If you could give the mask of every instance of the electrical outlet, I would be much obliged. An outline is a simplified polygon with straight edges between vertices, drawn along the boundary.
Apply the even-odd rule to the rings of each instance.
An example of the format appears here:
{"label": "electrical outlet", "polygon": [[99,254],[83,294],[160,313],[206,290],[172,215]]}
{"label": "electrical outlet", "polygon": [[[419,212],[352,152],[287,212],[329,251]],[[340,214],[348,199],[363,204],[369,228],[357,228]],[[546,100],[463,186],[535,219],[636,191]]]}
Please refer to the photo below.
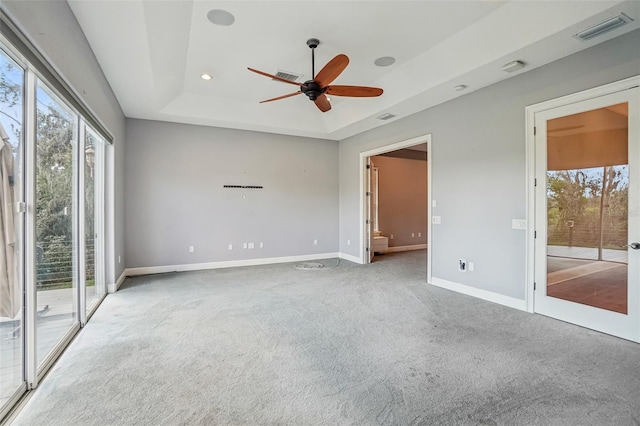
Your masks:
{"label": "electrical outlet", "polygon": [[466,259],[462,258],[460,258],[458,263],[458,267],[459,271],[464,272],[467,270],[467,263]]}
{"label": "electrical outlet", "polygon": [[243,243],[243,248],[246,249],[247,249],[247,243]]}
{"label": "electrical outlet", "polygon": [[421,232],[419,232],[418,235],[418,237],[421,237]]}
{"label": "electrical outlet", "polygon": [[415,237],[415,233],[411,233],[411,237],[414,238]]}
{"label": "electrical outlet", "polygon": [[347,240],[347,245],[350,246],[351,245],[351,241],[349,240]]}
{"label": "electrical outlet", "polygon": [[228,245],[228,250],[231,250],[229,251],[233,250],[233,245],[231,244]]}
{"label": "electrical outlet", "polygon": [[194,246],[189,246],[189,252],[192,253],[194,252]]}
{"label": "electrical outlet", "polygon": [[473,262],[469,262],[468,265],[468,270],[470,271],[474,271],[474,264]]}
{"label": "electrical outlet", "polygon": [[314,245],[316,245],[318,244],[318,240],[316,239],[314,239],[314,243],[313,241]]}
{"label": "electrical outlet", "polygon": [[394,234],[390,234],[390,239],[393,240],[394,238]]}
{"label": "electrical outlet", "polygon": [[121,255],[118,255],[118,262],[120,265],[121,261]]}
{"label": "electrical outlet", "polygon": [[263,248],[264,247],[264,243],[262,242],[259,243],[259,248]]}
{"label": "electrical outlet", "polygon": [[248,243],[248,249],[254,249],[254,244],[255,243],[252,242]]}

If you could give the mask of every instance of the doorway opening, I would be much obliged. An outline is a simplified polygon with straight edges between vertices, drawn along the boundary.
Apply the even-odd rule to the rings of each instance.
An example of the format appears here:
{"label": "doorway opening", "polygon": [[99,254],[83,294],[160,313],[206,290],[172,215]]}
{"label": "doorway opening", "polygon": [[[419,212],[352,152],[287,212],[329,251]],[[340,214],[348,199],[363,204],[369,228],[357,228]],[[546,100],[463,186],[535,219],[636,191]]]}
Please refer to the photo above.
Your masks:
{"label": "doorway opening", "polygon": [[[361,177],[360,204],[361,209],[360,256],[361,263],[365,264],[375,261],[375,257],[396,252],[426,249],[431,246],[431,226],[429,218],[431,214],[431,135],[426,135],[361,153],[360,158]],[[430,276],[431,256],[427,254],[427,277],[429,282]]]}

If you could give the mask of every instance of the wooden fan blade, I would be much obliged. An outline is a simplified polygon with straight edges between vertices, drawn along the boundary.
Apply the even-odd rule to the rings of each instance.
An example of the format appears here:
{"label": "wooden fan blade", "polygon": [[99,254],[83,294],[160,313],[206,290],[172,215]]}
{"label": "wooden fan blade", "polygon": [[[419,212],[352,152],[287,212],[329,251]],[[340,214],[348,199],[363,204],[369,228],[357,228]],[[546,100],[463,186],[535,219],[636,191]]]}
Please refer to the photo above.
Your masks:
{"label": "wooden fan blade", "polygon": [[247,69],[258,74],[269,77],[276,80],[286,83],[292,84],[298,86],[300,86],[300,84],[284,79],[268,73],[258,70],[248,67]]}
{"label": "wooden fan blade", "polygon": [[297,92],[296,92],[288,94],[273,98],[261,101],[260,103],[264,103],[278,100],[294,96],[302,93],[303,92],[299,91]]}
{"label": "wooden fan blade", "polygon": [[330,61],[319,71],[314,79],[314,81],[322,87],[329,85],[332,82],[342,73],[347,66],[349,62],[349,58],[343,54],[339,54]]}
{"label": "wooden fan blade", "polygon": [[319,109],[323,112],[327,112],[331,109],[331,105],[325,94],[321,94],[321,95],[317,97],[314,101],[314,102],[318,108]]}
{"label": "wooden fan blade", "polygon": [[327,87],[325,93],[329,95],[351,97],[375,97],[379,96],[383,93],[383,89],[372,87],[360,86],[356,86],[336,85]]}

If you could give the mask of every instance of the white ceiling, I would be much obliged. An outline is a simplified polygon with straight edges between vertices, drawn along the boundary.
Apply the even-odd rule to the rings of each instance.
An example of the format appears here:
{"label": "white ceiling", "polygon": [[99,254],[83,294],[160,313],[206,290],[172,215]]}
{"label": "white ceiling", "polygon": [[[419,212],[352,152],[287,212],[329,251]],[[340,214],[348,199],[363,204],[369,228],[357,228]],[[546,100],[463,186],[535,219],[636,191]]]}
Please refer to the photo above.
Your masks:
{"label": "white ceiling", "polygon": [[[340,140],[527,71],[640,27],[640,1],[626,1],[454,0],[416,1],[265,1],[69,0],[70,5],[127,117],[215,126]],[[322,42],[316,50],[316,72],[334,56],[342,52],[350,57],[350,64],[333,84],[374,86],[384,88],[384,94],[377,98],[331,98],[332,110],[323,114],[303,95],[263,104],[259,101],[297,91],[296,87],[249,72],[247,66],[274,74],[278,70],[305,74],[302,81],[311,78],[311,52],[305,41],[313,36]],[[633,22],[587,42],[577,40],[572,34],[621,12],[633,18]],[[232,26],[215,26],[206,17],[211,9],[225,9],[236,17]],[[510,75],[501,70],[502,65],[513,60],[523,60],[528,66]],[[375,59],[384,56],[396,57],[396,63],[385,68],[374,66]],[[396,114],[395,118],[384,122],[375,117],[385,113]],[[206,82],[199,77],[205,71],[214,78]],[[453,87],[462,84],[469,87],[457,93]]]}

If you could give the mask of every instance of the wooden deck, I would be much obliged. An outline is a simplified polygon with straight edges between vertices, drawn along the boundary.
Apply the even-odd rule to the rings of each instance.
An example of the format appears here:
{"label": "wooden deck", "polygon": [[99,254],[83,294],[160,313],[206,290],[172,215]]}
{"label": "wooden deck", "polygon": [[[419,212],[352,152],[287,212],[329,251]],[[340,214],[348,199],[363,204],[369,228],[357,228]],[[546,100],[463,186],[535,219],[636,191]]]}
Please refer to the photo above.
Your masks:
{"label": "wooden deck", "polygon": [[[76,306],[73,288],[64,289],[46,290],[38,291],[37,297],[38,301],[38,311],[43,312],[37,316],[37,355],[39,364],[55,346],[76,321]],[[0,317],[0,407],[8,399],[23,382],[22,357],[22,329],[20,320]],[[91,286],[86,289],[88,302],[95,297],[95,287]],[[17,318],[22,316],[18,313]]]}

